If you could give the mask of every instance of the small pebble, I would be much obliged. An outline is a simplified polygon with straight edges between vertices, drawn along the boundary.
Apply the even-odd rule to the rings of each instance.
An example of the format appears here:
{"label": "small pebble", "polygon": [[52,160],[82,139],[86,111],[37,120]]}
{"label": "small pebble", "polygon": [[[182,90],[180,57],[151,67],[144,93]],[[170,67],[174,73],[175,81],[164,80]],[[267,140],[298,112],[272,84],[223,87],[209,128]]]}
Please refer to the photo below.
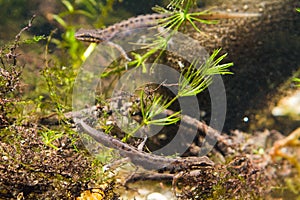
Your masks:
{"label": "small pebble", "polygon": [[163,195],[160,193],[155,192],[150,194],[149,194],[146,199],[149,200],[167,200],[167,198]]}
{"label": "small pebble", "polygon": [[249,6],[248,5],[244,5],[243,8],[244,12],[245,11],[249,9]]}

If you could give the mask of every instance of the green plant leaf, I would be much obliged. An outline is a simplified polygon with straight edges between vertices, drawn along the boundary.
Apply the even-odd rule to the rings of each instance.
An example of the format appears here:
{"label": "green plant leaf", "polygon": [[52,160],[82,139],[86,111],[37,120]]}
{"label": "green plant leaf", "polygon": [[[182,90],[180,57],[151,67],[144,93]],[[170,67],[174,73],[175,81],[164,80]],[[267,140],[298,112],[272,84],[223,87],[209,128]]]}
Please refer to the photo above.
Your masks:
{"label": "green plant leaf", "polygon": [[300,78],[293,78],[292,80],[295,82],[297,87],[300,87]]}
{"label": "green plant leaf", "polygon": [[53,20],[55,20],[62,26],[65,28],[67,28],[68,25],[67,24],[63,18],[58,15],[55,14],[51,16],[55,19]]}
{"label": "green plant leaf", "polygon": [[222,74],[222,75],[227,74],[233,74],[227,69],[233,65],[233,63],[228,63],[219,65],[219,64],[226,56],[226,54],[223,55],[216,59],[216,57],[220,51],[222,49],[219,49],[214,51],[212,55],[209,57],[207,61],[198,68],[195,67],[198,65],[198,61],[194,61],[188,68],[187,70],[183,71],[179,79],[178,97],[179,96],[183,97],[186,96],[192,96],[196,95],[200,93],[208,87],[212,82],[212,77],[213,75]]}
{"label": "green plant leaf", "polygon": [[74,11],[74,7],[73,6],[70,2],[66,0],[63,0],[61,1],[64,6],[66,7],[69,12],[73,12]]}
{"label": "green plant leaf", "polygon": [[48,38],[45,36],[33,36],[33,38],[29,39],[23,41],[23,43],[27,44],[31,44],[36,43],[42,40],[46,40]]}

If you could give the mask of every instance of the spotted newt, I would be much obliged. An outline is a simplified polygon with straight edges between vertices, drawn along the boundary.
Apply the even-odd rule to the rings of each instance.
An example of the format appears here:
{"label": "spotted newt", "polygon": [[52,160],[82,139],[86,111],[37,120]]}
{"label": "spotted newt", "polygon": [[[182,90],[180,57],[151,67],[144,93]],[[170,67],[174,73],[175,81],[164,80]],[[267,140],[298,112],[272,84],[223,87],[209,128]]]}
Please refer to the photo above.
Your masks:
{"label": "spotted newt", "polygon": [[[133,17],[107,27],[103,29],[80,29],[75,35],[76,39],[83,41],[100,43],[104,41],[110,41],[116,34],[120,32],[125,31],[136,28],[143,28],[155,26],[159,23],[159,19],[162,19],[170,16],[170,14],[159,14],[155,13],[155,14],[140,15],[136,17]],[[199,15],[199,19],[208,20],[227,19],[236,18],[253,17],[257,17],[261,15],[258,13],[237,13],[217,12],[213,12]]]}

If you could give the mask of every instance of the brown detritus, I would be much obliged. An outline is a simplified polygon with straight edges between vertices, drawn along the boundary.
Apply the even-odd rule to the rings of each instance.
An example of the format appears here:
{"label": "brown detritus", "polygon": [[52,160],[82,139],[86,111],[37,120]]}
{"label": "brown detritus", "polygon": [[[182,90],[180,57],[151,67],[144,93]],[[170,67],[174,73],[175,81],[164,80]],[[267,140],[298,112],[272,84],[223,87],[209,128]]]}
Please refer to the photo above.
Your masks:
{"label": "brown detritus", "polygon": [[179,199],[200,199],[207,198],[218,199],[222,196],[222,199],[230,199],[235,198],[250,199],[257,198],[263,196],[266,191],[265,185],[269,181],[265,179],[264,172],[258,169],[251,163],[252,161],[246,157],[242,156],[234,157],[231,162],[225,165],[221,165],[211,168],[206,171],[191,171],[181,174],[176,178],[179,179],[173,182],[173,186]]}
{"label": "brown detritus", "polygon": [[289,162],[295,166],[300,176],[300,166],[299,159],[300,159],[296,152],[293,152],[294,155],[288,153],[287,149],[292,148],[294,149],[298,147],[299,150],[300,144],[300,128],[298,128],[295,130],[286,137],[280,140],[278,140],[275,142],[273,147],[270,153],[271,156],[274,161],[279,157],[279,158],[283,158],[288,160]]}
{"label": "brown detritus", "polygon": [[127,179],[125,184],[130,188],[130,184],[140,181],[153,181],[168,182],[172,183],[173,192],[174,192],[178,199],[205,199],[209,198],[216,199],[220,198],[227,199],[237,198],[250,199],[261,197],[265,195],[268,191],[267,185],[269,180],[264,175],[264,170],[253,163],[253,161],[245,156],[237,156],[231,159],[233,160],[226,164],[211,166],[197,170],[198,169],[192,170],[182,171],[176,174],[161,174],[150,172],[135,173]]}
{"label": "brown detritus", "polygon": [[17,58],[20,54],[17,53],[17,49],[19,46],[21,36],[23,32],[28,30],[32,27],[32,23],[35,17],[34,15],[29,21],[27,26],[21,29],[19,33],[15,36],[15,40],[11,45],[5,46],[0,49],[0,85],[1,83],[0,92],[0,128],[8,126],[15,119],[11,119],[6,115],[10,112],[7,108],[9,104],[17,100],[17,95],[16,93],[20,92],[20,77],[22,74],[23,66],[17,65]]}
{"label": "brown detritus", "polygon": [[28,199],[42,199],[55,197],[61,199],[78,196],[80,191],[86,189],[86,185],[93,182],[86,177],[92,177],[94,173],[91,169],[91,162],[85,151],[76,152],[69,137],[65,136],[57,140],[58,151],[45,145],[38,133],[38,127],[10,126],[5,135],[1,135],[0,150],[0,175],[1,179],[0,186],[0,197],[10,199],[16,199],[18,194],[22,194],[23,198]]}

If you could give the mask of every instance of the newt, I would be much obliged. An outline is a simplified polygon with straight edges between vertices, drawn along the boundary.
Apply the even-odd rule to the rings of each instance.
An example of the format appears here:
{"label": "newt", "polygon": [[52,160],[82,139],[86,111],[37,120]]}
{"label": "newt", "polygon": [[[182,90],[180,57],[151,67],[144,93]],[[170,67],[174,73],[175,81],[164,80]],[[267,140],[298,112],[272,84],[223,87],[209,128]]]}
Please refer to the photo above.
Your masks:
{"label": "newt", "polygon": [[[136,28],[144,28],[151,27],[155,26],[159,24],[161,19],[171,16],[171,14],[163,14],[153,13],[155,14],[140,15],[136,17],[133,17],[107,27],[103,29],[79,29],[75,34],[75,38],[81,41],[99,43],[112,40],[117,33],[118,33]],[[199,19],[208,20],[229,19],[238,18],[253,17],[257,17],[261,15],[258,13],[239,13],[217,12],[207,12],[207,14],[203,14],[199,15]]]}
{"label": "newt", "polygon": [[74,118],[75,123],[81,128],[81,130],[93,138],[99,143],[103,144],[104,146],[118,150],[120,155],[130,159],[132,163],[136,165],[141,166],[145,169],[150,170],[156,169],[160,172],[164,172],[166,171],[171,173],[175,173],[180,171],[198,169],[210,167],[214,166],[214,162],[209,159],[209,158],[205,156],[199,157],[184,157],[186,158],[180,157],[174,158],[156,155],[156,154],[147,153],[140,150],[109,135],[97,130],[90,126],[82,119]]}

